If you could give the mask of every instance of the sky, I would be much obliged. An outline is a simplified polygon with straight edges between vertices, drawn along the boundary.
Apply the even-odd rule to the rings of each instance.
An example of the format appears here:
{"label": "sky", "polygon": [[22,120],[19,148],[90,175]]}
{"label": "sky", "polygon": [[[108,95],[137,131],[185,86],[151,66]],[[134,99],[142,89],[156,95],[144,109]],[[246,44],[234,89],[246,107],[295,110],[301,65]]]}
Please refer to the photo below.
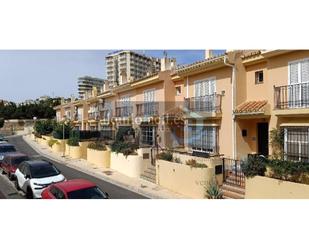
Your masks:
{"label": "sky", "polygon": [[[66,97],[73,95],[77,97],[77,78],[86,75],[102,78],[106,78],[105,67],[105,56],[115,50],[0,50],[0,99],[17,102],[21,102],[28,99],[35,99],[43,95]],[[177,64],[189,64],[204,58],[204,50],[166,50],[168,57],[176,58]],[[147,55],[162,58],[164,50],[136,50]],[[215,53],[222,53],[224,50],[216,50]]]}

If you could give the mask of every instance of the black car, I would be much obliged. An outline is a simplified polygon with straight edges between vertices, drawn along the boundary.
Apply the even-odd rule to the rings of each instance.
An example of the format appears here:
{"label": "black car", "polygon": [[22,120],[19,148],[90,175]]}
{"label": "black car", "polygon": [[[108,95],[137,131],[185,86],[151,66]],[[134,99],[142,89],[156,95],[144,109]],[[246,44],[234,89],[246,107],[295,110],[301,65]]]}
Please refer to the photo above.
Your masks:
{"label": "black car", "polygon": [[7,153],[16,152],[16,149],[14,145],[7,143],[2,143],[4,144],[0,144],[0,165],[3,159],[5,154]]}

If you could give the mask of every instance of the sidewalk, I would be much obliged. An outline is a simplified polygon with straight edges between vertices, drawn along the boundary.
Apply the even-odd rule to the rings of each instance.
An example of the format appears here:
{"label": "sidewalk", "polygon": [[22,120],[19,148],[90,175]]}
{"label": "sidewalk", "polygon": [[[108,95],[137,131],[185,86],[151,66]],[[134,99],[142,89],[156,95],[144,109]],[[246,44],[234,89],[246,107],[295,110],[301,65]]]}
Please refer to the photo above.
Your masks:
{"label": "sidewalk", "polygon": [[59,163],[75,169],[93,176],[97,178],[137,193],[149,198],[156,199],[182,199],[189,198],[179,194],[171,191],[160,186],[144,180],[142,179],[132,178],[124,175],[114,170],[109,168],[105,169],[100,169],[96,166],[90,163],[83,159],[72,159],[68,157],[62,157],[61,153],[55,153],[50,150],[47,146],[41,145],[32,140],[28,134],[22,137],[26,143],[30,146],[39,154],[43,156]]}

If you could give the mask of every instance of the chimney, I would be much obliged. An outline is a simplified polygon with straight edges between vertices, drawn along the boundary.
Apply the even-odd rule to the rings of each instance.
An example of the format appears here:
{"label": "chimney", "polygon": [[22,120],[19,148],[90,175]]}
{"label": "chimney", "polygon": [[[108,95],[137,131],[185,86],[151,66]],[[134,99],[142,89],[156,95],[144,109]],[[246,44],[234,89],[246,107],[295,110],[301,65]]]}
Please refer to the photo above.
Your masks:
{"label": "chimney", "polygon": [[174,70],[176,67],[176,60],[175,58],[171,58],[163,57],[165,58],[161,58],[161,71]]}
{"label": "chimney", "polygon": [[208,49],[206,49],[205,52],[205,59],[208,59],[212,57],[213,55],[213,51]]}

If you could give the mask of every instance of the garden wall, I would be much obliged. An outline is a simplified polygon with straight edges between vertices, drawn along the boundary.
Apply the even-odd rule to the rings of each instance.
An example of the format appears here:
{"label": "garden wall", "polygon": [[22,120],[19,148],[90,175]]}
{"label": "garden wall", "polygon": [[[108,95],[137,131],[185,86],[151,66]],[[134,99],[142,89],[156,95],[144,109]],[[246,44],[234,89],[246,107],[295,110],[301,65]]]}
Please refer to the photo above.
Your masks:
{"label": "garden wall", "polygon": [[88,147],[87,152],[87,161],[94,164],[99,167],[108,168],[110,167],[111,155],[111,154],[110,150],[102,151],[90,149]]}
{"label": "garden wall", "polygon": [[143,165],[143,160],[142,156],[138,155],[130,155],[126,157],[121,153],[119,153],[111,152],[111,160],[110,167],[115,170],[121,173],[130,177],[132,177],[139,178],[142,171]]}
{"label": "garden wall", "polygon": [[259,176],[255,176],[254,178],[246,178],[246,185],[245,198],[248,199],[309,199],[309,185],[280,180],[272,178]]}
{"label": "garden wall", "polygon": [[211,167],[203,168],[197,168],[188,166],[188,165],[161,160],[157,160],[156,164],[157,172],[157,184],[162,186],[173,191],[184,195],[193,198],[205,198],[205,186],[211,181],[215,179],[215,168]]}

